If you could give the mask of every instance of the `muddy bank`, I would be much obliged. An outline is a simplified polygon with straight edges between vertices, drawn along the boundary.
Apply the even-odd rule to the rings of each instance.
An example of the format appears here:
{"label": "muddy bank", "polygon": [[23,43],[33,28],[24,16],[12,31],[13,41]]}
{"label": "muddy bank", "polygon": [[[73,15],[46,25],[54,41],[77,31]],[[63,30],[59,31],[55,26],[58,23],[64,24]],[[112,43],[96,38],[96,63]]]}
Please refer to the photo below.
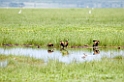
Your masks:
{"label": "muddy bank", "polygon": [[[36,48],[40,48],[47,47],[47,45],[43,45],[35,44],[1,44],[1,47],[21,47],[32,48],[32,47]],[[72,46],[68,46],[68,48],[92,48],[92,46],[88,45],[76,46],[78,45],[74,45]],[[122,46],[99,46],[99,48],[111,48],[120,49],[124,49],[124,48],[123,44]],[[54,48],[59,48],[59,46],[54,46]]]}

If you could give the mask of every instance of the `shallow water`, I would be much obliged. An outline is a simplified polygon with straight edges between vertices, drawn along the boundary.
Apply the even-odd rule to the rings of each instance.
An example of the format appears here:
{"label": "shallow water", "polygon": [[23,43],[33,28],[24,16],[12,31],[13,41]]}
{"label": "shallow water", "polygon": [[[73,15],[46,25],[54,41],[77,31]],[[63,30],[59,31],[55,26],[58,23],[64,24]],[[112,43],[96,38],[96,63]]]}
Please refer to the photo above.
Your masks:
{"label": "shallow water", "polygon": [[8,61],[7,60],[3,60],[1,61],[0,59],[0,67],[6,67],[8,65]]}
{"label": "shallow water", "polygon": [[[11,55],[9,54],[14,55],[19,55],[28,56],[44,60],[44,62],[48,63],[47,62],[51,59],[54,60],[58,60],[58,61],[66,63],[70,63],[74,61],[75,62],[82,62],[86,61],[99,60],[97,61],[101,60],[102,57],[105,57],[112,58],[119,55],[124,56],[124,50],[106,49],[100,49],[100,54],[94,55],[93,56],[93,52],[92,49],[72,49],[64,50],[63,52],[65,52],[64,56],[63,54],[62,51],[59,50],[55,50],[54,48],[54,52],[49,53],[47,49],[39,48],[40,49],[32,48],[0,48],[0,54]],[[68,55],[67,53],[68,51]]]}

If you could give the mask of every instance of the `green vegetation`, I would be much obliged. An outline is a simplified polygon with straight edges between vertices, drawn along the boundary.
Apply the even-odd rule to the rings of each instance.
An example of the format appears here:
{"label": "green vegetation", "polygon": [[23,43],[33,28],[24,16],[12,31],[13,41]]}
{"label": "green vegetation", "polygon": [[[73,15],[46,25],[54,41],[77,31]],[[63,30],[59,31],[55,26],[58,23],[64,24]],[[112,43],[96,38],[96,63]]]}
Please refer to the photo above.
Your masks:
{"label": "green vegetation", "polygon": [[[124,38],[123,40],[124,34],[124,13],[123,9],[98,9],[92,10],[91,14],[88,13],[90,9],[22,9],[22,13],[18,15],[18,13],[20,9],[0,9],[0,45],[7,44],[21,44],[19,45],[25,44],[38,45],[45,46],[50,42],[54,44],[57,46],[59,45],[59,41],[68,39],[69,41],[69,46],[74,45],[87,45],[91,46],[93,42],[91,40],[96,39],[100,40],[100,46],[123,46],[124,42]],[[124,68],[124,59],[122,56],[118,56],[111,59],[103,58],[102,61],[97,61],[78,63],[73,62],[70,64],[65,64],[54,60],[50,60],[47,64],[42,60],[28,57],[8,55],[8,56],[4,55],[0,55],[0,66],[1,66],[1,61],[5,61],[4,60],[8,61],[8,63],[7,67],[1,67],[0,68],[0,82],[55,82],[118,82],[124,82],[123,74]],[[62,54],[66,54],[69,52],[63,51]]]}
{"label": "green vegetation", "polygon": [[58,46],[60,40],[63,40],[68,39],[69,41],[69,46],[74,45],[87,45],[92,46],[92,41],[93,39],[97,39],[100,40],[100,46],[122,46],[124,43],[124,38],[123,40],[124,34],[124,13],[123,9],[94,9],[91,14],[87,13],[92,9],[22,9],[22,13],[20,14],[18,14],[18,13],[20,9],[0,9],[0,38],[1,36],[0,42],[1,46],[3,44],[30,44],[35,45],[37,44],[42,46],[46,46],[46,44],[50,42]]}
{"label": "green vegetation", "polygon": [[119,55],[115,57],[113,58],[115,59],[123,59],[123,56]]}
{"label": "green vegetation", "polygon": [[116,60],[104,58],[102,61],[96,61],[80,63],[75,63],[67,64],[61,63],[57,61],[51,61],[47,63],[49,64],[45,64],[42,60],[38,59],[31,58],[27,57],[19,56],[7,55],[9,56],[1,55],[0,54],[0,59],[9,61],[7,67],[3,68],[0,68],[0,82],[36,82],[123,82],[124,80],[123,76],[124,66],[124,60],[122,59]]}

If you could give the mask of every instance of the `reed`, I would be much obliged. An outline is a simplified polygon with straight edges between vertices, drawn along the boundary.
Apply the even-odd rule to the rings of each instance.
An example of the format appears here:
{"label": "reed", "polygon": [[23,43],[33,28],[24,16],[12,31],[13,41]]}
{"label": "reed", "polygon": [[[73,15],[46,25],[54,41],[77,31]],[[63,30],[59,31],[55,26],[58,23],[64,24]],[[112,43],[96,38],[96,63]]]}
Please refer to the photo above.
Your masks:
{"label": "reed", "polygon": [[74,45],[87,45],[92,46],[92,41],[93,39],[97,39],[100,40],[100,46],[122,46],[124,43],[124,38],[123,40],[124,32],[124,24],[123,20],[124,18],[124,14],[123,9],[94,9],[91,14],[87,13],[89,12],[89,9],[22,9],[23,12],[21,14],[17,14],[20,9],[2,9],[1,7],[0,12],[0,35],[1,39],[0,40],[0,44],[5,44],[3,43],[12,44],[17,44],[15,43],[22,44],[33,44],[31,45],[37,44],[42,46],[46,46],[49,42],[51,42],[55,44],[55,46],[59,46],[58,45],[61,40],[69,39],[69,46]]}
{"label": "reed", "polygon": [[116,60],[104,58],[103,59],[102,61],[96,61],[88,62],[78,63],[72,62],[71,64],[67,64],[59,62],[56,60],[50,60],[46,65],[42,60],[28,57],[20,56],[16,56],[10,55],[6,56],[4,55],[0,55],[0,58],[8,60],[8,66],[4,68],[0,68],[0,81],[3,82],[11,82],[9,81],[18,82],[16,81],[20,82],[24,81],[25,82],[42,82],[40,81],[46,82],[50,81],[55,82],[61,81],[62,82],[73,82],[80,81],[78,82],[84,81],[89,82],[93,81],[97,82],[101,81],[103,82],[110,81],[115,82],[117,81],[122,82],[124,81],[123,76],[123,69],[124,63],[123,65],[124,60]]}
{"label": "reed", "polygon": [[124,56],[118,55],[119,56],[115,56],[114,59],[124,59]]}

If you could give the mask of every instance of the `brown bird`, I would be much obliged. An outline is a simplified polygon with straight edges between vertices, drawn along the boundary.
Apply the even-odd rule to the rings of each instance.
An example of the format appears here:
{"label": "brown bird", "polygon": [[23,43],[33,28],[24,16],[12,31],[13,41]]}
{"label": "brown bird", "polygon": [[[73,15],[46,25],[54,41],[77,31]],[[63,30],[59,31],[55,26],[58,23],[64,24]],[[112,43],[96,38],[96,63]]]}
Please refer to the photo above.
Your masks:
{"label": "brown bird", "polygon": [[118,49],[120,49],[120,46],[118,46]]}
{"label": "brown bird", "polygon": [[100,41],[98,40],[93,40],[94,43],[93,46],[98,46],[98,45]]}
{"label": "brown bird", "polygon": [[64,41],[60,41],[60,47],[62,47],[62,49],[65,49],[63,48],[68,46],[68,42],[67,39],[64,43]]}
{"label": "brown bird", "polygon": [[100,41],[98,40],[93,40],[94,44],[93,42],[93,50],[96,50],[98,47]]}
{"label": "brown bird", "polygon": [[49,47],[53,47],[53,43],[48,43],[47,46]]}

